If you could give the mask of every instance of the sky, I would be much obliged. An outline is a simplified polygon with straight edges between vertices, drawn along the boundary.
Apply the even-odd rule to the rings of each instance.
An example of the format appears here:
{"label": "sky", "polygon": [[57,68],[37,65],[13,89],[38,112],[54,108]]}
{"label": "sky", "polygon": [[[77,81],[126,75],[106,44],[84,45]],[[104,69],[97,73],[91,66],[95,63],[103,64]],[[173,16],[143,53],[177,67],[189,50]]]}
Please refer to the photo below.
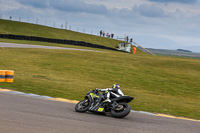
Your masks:
{"label": "sky", "polygon": [[98,35],[101,29],[107,33],[114,33],[114,38],[123,38],[127,36],[137,43],[146,48],[167,49],[185,49],[200,53],[200,0],[0,0],[0,18],[7,19],[12,15],[12,20],[33,23],[60,28],[62,24],[64,29],[67,21],[67,29],[92,34]]}

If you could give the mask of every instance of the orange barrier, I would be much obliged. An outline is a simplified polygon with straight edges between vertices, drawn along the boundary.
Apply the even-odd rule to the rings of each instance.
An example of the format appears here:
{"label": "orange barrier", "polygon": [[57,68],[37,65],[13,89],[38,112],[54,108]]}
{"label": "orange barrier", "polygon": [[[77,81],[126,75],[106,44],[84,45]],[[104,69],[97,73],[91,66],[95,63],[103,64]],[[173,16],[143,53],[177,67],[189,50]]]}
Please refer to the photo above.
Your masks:
{"label": "orange barrier", "polygon": [[0,70],[0,82],[5,82],[5,77],[6,73],[5,75],[6,71],[4,70]]}
{"label": "orange barrier", "polygon": [[135,54],[137,49],[136,47],[133,47],[133,54]]}
{"label": "orange barrier", "polygon": [[6,71],[5,82],[13,82],[14,78],[14,71],[12,70],[8,70]]}
{"label": "orange barrier", "polygon": [[14,71],[12,70],[0,70],[0,82],[13,82],[14,78]]}

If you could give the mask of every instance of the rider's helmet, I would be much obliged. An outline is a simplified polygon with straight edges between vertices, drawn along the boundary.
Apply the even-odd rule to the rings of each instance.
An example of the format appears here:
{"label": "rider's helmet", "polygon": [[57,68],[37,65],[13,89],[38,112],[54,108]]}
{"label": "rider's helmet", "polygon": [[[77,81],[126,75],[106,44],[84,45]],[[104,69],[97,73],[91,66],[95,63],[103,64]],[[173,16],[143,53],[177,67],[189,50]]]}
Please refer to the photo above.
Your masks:
{"label": "rider's helmet", "polygon": [[112,88],[114,92],[115,90],[117,93],[118,89],[120,89],[120,88],[119,84],[113,84]]}
{"label": "rider's helmet", "polygon": [[112,88],[115,89],[113,88],[119,89],[120,89],[120,88],[119,84],[113,84]]}

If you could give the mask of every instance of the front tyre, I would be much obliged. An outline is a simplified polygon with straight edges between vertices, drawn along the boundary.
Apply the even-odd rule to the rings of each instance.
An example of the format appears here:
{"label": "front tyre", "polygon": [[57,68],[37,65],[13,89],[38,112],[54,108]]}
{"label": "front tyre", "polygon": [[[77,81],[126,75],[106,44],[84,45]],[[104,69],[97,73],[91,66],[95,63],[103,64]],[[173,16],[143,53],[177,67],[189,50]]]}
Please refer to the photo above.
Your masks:
{"label": "front tyre", "polygon": [[84,99],[86,100],[83,100],[76,104],[75,109],[77,112],[85,112],[90,108],[90,104],[91,105],[89,100],[88,99]]}
{"label": "front tyre", "polygon": [[123,102],[119,103],[117,104],[119,104],[119,108],[112,109],[111,111],[111,115],[114,117],[118,118],[122,118],[126,116],[130,113],[131,108],[130,107],[127,103]]}

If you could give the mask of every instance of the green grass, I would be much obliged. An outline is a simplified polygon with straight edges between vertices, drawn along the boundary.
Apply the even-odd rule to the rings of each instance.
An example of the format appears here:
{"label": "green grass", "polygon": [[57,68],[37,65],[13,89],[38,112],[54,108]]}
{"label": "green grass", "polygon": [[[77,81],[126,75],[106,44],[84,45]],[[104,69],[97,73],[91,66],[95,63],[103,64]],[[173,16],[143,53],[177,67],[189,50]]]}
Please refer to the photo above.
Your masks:
{"label": "green grass", "polygon": [[13,34],[18,35],[35,36],[47,38],[63,39],[81,41],[85,41],[85,42],[97,44],[109,47],[115,48],[119,45],[118,44],[120,41],[114,39],[96,36],[94,35],[85,34],[73,31],[67,30],[63,30],[55,28],[53,28],[45,26],[37,25],[28,23],[24,23],[15,21],[5,20],[0,19],[0,33],[3,34]]}
{"label": "green grass", "polygon": [[130,95],[135,97],[135,101],[130,103],[133,110],[140,110],[153,112],[170,114],[178,116],[182,116],[191,118],[200,119],[200,90],[199,86],[200,80],[200,61],[195,59],[169,57],[151,56],[145,54],[139,51],[136,55],[118,52],[89,52],[81,51],[59,50],[37,49],[5,48],[0,48],[0,61],[1,59],[0,69],[8,69],[15,70],[15,78],[14,83],[0,83],[1,88],[8,88],[20,91],[55,97],[59,97],[78,100],[83,99],[87,91],[97,88],[111,87],[115,83],[119,83],[125,94]]}

